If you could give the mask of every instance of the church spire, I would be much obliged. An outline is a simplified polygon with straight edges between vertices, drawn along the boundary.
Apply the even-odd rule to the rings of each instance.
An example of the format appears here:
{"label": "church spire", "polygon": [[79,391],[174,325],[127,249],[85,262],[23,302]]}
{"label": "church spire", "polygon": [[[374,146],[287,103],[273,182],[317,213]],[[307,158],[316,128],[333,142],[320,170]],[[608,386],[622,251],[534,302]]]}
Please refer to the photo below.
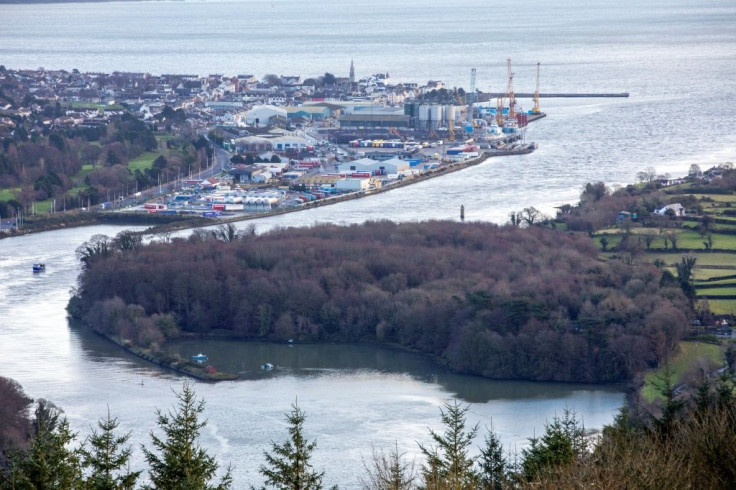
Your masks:
{"label": "church spire", "polygon": [[355,83],[355,72],[353,60],[352,58],[351,61],[349,75],[349,81],[351,85],[351,90],[352,88],[352,87]]}

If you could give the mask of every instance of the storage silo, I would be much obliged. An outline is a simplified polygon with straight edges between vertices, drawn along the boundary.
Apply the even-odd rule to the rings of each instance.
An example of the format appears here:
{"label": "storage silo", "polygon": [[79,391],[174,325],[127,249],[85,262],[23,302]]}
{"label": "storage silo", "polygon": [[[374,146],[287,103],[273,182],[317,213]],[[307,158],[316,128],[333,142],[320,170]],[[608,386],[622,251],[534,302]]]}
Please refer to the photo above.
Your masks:
{"label": "storage silo", "polygon": [[454,124],[455,120],[455,106],[451,105],[447,105],[445,108],[445,122],[448,127],[451,122]]}
{"label": "storage silo", "polygon": [[436,129],[440,126],[443,119],[443,106],[438,104],[431,106],[430,116],[431,122],[431,129]]}
{"label": "storage silo", "polygon": [[430,109],[428,105],[419,105],[418,112],[418,129],[423,129],[427,128],[428,120],[429,122]]}

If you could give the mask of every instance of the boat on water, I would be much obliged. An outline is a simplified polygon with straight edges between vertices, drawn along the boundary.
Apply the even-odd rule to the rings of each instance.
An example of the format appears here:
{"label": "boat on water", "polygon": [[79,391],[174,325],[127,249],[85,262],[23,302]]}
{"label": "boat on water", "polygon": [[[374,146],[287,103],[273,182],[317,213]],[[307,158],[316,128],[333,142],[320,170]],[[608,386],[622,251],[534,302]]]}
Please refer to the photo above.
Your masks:
{"label": "boat on water", "polygon": [[205,355],[201,353],[199,353],[199,354],[191,356],[191,359],[194,361],[202,363],[208,360],[208,357]]}
{"label": "boat on water", "polygon": [[519,127],[518,122],[514,119],[509,118],[506,122],[506,123],[502,129],[502,132],[507,134],[510,133],[515,133],[519,132]]}
{"label": "boat on water", "polygon": [[274,365],[270,363],[266,363],[261,366],[263,370],[272,370],[274,367]]}
{"label": "boat on water", "polygon": [[45,264],[43,263],[34,263],[32,269],[34,273],[45,272],[46,268]]}

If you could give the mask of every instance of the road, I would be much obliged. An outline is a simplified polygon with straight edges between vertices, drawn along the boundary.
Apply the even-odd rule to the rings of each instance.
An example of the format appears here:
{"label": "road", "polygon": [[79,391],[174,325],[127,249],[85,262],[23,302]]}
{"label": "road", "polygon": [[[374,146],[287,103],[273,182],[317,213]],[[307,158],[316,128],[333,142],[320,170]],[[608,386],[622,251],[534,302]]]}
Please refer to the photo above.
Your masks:
{"label": "road", "polygon": [[[121,200],[113,204],[115,209],[120,209],[139,204],[159,196],[171,193],[179,187],[179,181],[174,181],[163,184],[141,191],[141,196],[130,195]],[[203,170],[188,177],[188,179],[196,180],[197,179],[203,180],[220,174],[225,169],[229,168],[230,164],[231,153],[219,147],[215,147],[214,154],[215,152],[214,164]]]}

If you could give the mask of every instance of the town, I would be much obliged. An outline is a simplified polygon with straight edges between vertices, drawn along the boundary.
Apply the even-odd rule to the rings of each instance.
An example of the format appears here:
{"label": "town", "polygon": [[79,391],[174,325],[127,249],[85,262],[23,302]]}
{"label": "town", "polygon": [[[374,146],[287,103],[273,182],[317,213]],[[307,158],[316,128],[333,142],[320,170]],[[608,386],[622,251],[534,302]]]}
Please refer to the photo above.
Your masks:
{"label": "town", "polygon": [[[476,69],[471,70],[470,91],[446,87],[443,82],[392,83],[388,72],[358,79],[352,61],[346,78],[327,73],[317,78],[268,75],[259,80],[253,75],[153,75],[146,73],[82,73],[77,70],[12,70],[0,66],[0,138],[3,142],[4,167],[18,167],[0,183],[2,229],[9,230],[21,227],[23,215],[74,209],[117,210],[212,217],[290,209],[320,200],[384,190],[484,160],[490,156],[530,153],[537,145],[526,140],[526,124],[544,116],[539,107],[539,91],[534,92],[532,110],[524,111],[514,96],[512,66],[508,59],[508,88],[492,105],[490,95],[475,90]],[[79,165],[46,174],[55,157],[18,148],[28,142],[43,144],[46,140]],[[30,159],[12,161],[11,145]],[[61,141],[70,139],[83,142],[74,145]]]}

